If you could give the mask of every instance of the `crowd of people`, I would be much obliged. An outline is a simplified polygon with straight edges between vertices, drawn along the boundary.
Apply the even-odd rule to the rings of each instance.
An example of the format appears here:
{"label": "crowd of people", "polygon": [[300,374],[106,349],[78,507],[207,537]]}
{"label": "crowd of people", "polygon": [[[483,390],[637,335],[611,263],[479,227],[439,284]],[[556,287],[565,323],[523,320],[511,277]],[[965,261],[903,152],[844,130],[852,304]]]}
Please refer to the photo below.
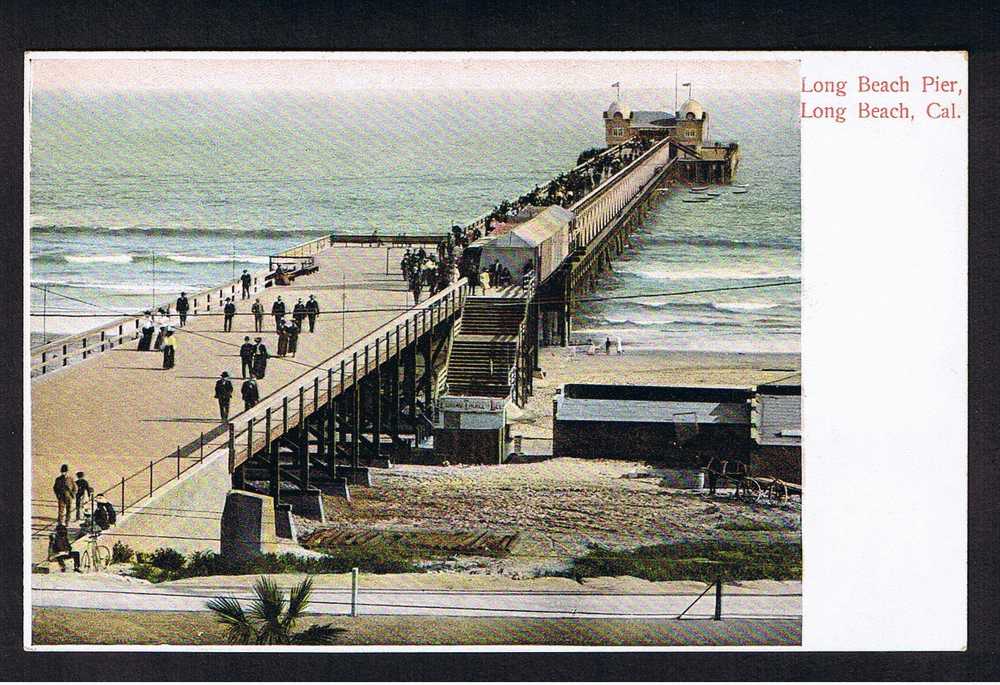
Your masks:
{"label": "crowd of people", "polygon": [[57,504],[57,513],[56,524],[48,540],[49,546],[48,555],[49,559],[56,561],[62,571],[66,570],[65,561],[70,558],[73,562],[74,572],[80,572],[80,553],[72,549],[69,533],[71,518],[78,524],[82,533],[106,530],[117,521],[117,514],[113,506],[106,499],[103,494],[95,494],[83,471],[76,472],[75,479],[70,475],[70,467],[64,463],[53,483],[53,490]]}
{"label": "crowd of people", "polygon": [[438,242],[436,255],[429,253],[422,247],[415,250],[407,249],[400,261],[400,270],[403,277],[407,282],[409,290],[413,295],[415,304],[420,302],[421,293],[426,288],[431,296],[446,288],[458,279],[459,271],[455,248],[456,244],[449,235],[449,240]]}

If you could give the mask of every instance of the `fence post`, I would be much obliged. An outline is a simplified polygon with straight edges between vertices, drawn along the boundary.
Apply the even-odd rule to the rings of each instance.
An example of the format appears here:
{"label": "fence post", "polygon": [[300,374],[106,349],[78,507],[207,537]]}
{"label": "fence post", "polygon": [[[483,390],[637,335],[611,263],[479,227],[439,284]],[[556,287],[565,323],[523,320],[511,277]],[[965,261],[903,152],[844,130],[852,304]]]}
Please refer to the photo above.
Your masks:
{"label": "fence post", "polygon": [[176,477],[178,480],[181,472],[180,463],[181,457],[180,450],[180,446],[178,444],[176,452]]}
{"label": "fence post", "polygon": [[154,462],[150,460],[149,467],[149,496],[152,497],[153,489],[153,472]]}
{"label": "fence post", "polygon": [[720,577],[716,582],[716,592],[715,611],[713,619],[717,621],[721,620],[722,614],[722,581]]}
{"label": "fence post", "polygon": [[199,445],[200,451],[200,455],[199,462],[202,462],[204,457],[204,430],[200,434]]}
{"label": "fence post", "polygon": [[82,358],[85,360],[87,357],[87,340],[84,336],[81,340],[81,344]]}
{"label": "fence post", "polygon": [[121,505],[120,509],[121,513],[125,513],[125,478],[122,476],[120,485],[121,487]]}
{"label": "fence post", "polygon": [[353,567],[351,573],[352,586],[351,593],[351,616],[355,618],[358,614],[358,586],[359,568]]}

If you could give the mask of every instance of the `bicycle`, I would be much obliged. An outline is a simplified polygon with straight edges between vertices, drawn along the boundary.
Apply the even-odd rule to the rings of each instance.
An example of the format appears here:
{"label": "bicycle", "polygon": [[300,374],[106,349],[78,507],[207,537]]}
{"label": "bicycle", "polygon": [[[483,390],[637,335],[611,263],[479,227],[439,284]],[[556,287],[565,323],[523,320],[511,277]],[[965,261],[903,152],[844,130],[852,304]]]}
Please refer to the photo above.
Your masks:
{"label": "bicycle", "polygon": [[106,571],[111,561],[111,551],[107,546],[98,544],[98,540],[100,536],[100,532],[92,532],[88,534],[89,539],[86,548],[82,553],[80,562],[81,570],[85,573]]}

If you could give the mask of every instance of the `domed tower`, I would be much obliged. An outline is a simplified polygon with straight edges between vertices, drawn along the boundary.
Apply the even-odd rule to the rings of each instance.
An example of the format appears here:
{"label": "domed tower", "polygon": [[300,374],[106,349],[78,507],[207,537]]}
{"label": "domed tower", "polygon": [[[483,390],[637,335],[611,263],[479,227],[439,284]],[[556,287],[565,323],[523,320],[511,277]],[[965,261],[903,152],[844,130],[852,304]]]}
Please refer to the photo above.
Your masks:
{"label": "domed tower", "polygon": [[630,109],[618,100],[614,100],[608,107],[603,114],[606,132],[606,143],[608,147],[620,144],[628,140],[632,137],[631,125],[632,113]]}
{"label": "domed tower", "polygon": [[681,106],[677,114],[675,137],[681,143],[699,148],[708,135],[708,115],[700,103],[693,99],[688,99]]}

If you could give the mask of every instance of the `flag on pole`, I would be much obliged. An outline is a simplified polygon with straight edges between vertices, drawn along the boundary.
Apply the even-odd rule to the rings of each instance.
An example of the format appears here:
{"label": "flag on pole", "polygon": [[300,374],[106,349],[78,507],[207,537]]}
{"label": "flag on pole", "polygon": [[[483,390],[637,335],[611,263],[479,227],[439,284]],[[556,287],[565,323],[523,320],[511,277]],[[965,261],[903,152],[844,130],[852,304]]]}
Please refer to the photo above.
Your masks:
{"label": "flag on pole", "polygon": [[685,83],[682,83],[681,86],[683,87],[687,87],[691,86],[691,83],[689,82]]}
{"label": "flag on pole", "polygon": [[616,82],[611,85],[612,88],[616,88],[620,87],[620,83],[618,82]]}

